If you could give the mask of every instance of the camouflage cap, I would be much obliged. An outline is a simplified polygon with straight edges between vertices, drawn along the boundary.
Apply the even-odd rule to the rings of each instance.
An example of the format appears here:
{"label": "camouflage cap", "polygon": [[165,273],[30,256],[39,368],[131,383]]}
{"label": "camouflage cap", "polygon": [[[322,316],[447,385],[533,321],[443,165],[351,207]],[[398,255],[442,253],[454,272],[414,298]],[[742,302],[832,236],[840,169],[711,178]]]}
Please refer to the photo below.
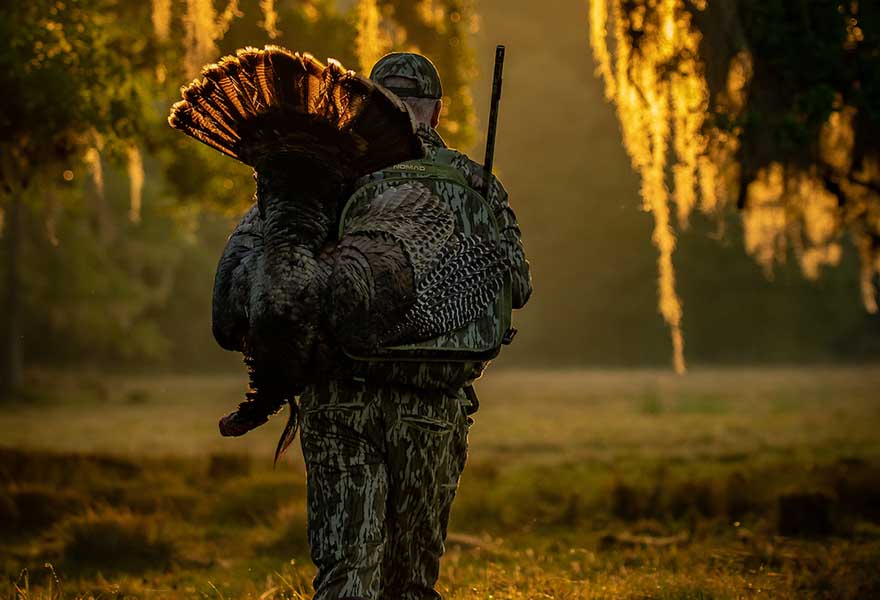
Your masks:
{"label": "camouflage cap", "polygon": [[[427,58],[419,54],[413,53],[396,52],[385,55],[374,66],[370,74],[370,79],[382,85],[400,97],[409,97],[438,99],[442,98],[442,86],[439,74],[433,63]],[[399,77],[413,80],[416,84],[414,88],[407,87],[387,86],[383,83],[387,77]]]}

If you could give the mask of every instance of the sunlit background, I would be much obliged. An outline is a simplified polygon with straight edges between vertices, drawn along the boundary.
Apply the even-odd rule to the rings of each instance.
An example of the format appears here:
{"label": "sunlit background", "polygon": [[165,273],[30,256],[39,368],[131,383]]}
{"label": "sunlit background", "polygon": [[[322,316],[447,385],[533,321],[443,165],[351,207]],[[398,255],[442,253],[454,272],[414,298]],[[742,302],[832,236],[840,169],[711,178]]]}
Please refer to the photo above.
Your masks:
{"label": "sunlit background", "polygon": [[[794,107],[744,93],[759,74],[746,51],[733,47],[715,58],[713,80],[706,76],[698,31],[681,2],[664,2],[648,12],[638,49],[618,16],[623,9],[616,2],[570,2],[548,11],[517,3],[419,2],[395,3],[255,2],[166,2],[149,5],[109,2],[96,12],[89,3],[34,3],[8,11],[7,89],[32,89],[32,94],[5,98],[3,133],[5,291],[14,309],[5,311],[8,348],[20,343],[20,360],[28,366],[91,365],[127,368],[230,369],[236,360],[216,348],[208,328],[212,270],[226,235],[251,201],[253,186],[248,170],[172,132],[163,122],[178,87],[198,73],[200,66],[242,46],[278,43],[365,70],[388,49],[419,48],[434,59],[444,76],[447,95],[441,131],[450,143],[481,158],[494,43],[506,43],[509,51],[496,164],[520,219],[537,289],[529,310],[517,316],[521,333],[504,364],[554,366],[614,366],[802,362],[867,360],[880,354],[875,288],[877,219],[876,178],[870,132],[854,135],[854,125],[868,122],[869,98],[846,99],[826,81],[790,83],[817,106],[798,123]],[[804,140],[796,145],[782,135],[762,140],[778,119]],[[707,9],[699,18],[724,19]],[[744,142],[758,149],[737,154]]]}
{"label": "sunlit background", "polygon": [[[302,464],[297,451],[274,473],[267,464],[280,424],[273,422],[243,440],[222,440],[215,419],[240,402],[247,378],[239,357],[219,350],[210,334],[213,271],[227,236],[253,199],[251,170],[169,129],[168,108],[204,65],[243,46],[282,45],[365,73],[388,50],[418,50],[438,65],[446,93],[440,131],[448,143],[482,160],[495,44],[508,46],[495,167],[520,221],[536,292],[514,321],[520,332],[478,385],[483,399],[441,586],[454,598],[727,598],[756,596],[869,598],[880,582],[867,566],[880,560],[878,441],[880,218],[880,9],[865,1],[631,0],[161,0],[37,0],[0,7],[0,306],[0,458],[0,556],[7,585],[0,598],[59,597],[106,593],[113,586],[135,596],[301,597],[310,575],[304,537]],[[17,593],[28,567],[38,591]],[[64,592],[42,565],[56,565]]]}

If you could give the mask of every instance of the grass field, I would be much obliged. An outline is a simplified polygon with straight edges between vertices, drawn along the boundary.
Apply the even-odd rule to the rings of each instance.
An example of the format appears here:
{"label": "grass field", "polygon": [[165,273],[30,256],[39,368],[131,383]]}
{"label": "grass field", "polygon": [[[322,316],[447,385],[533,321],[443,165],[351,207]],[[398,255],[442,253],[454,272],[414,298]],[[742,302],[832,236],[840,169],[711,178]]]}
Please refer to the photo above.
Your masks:
{"label": "grass field", "polygon": [[[451,599],[557,598],[710,599],[745,598],[880,598],[880,368],[818,368],[698,370],[682,378],[661,371],[491,371],[478,387],[483,405],[471,432],[469,461],[456,502],[439,587]],[[304,469],[297,448],[273,471],[271,456],[283,417],[240,440],[223,440],[216,432],[216,419],[238,402],[244,378],[179,376],[110,377],[35,374],[33,389],[18,402],[0,406],[0,598],[308,598],[312,573],[305,537]]]}

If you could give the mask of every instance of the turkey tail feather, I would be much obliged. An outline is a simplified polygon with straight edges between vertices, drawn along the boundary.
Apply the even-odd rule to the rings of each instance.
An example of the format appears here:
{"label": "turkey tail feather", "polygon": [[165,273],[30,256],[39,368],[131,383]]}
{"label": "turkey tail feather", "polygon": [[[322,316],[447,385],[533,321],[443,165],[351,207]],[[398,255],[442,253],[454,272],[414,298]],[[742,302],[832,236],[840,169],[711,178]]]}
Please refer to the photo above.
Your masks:
{"label": "turkey tail feather", "polygon": [[223,130],[232,138],[234,143],[241,141],[234,125],[235,119],[230,112],[229,107],[223,102],[223,96],[215,92],[213,82],[207,81],[191,88],[185,88],[183,95],[185,99],[219,129]]}
{"label": "turkey tail feather", "polygon": [[218,129],[205,125],[203,119],[194,111],[190,105],[184,105],[182,101],[174,105],[175,111],[169,121],[173,127],[182,131],[188,135],[217,150],[233,158],[239,158],[225,138],[218,134]]}
{"label": "turkey tail feather", "polygon": [[357,75],[331,59],[326,66],[308,54],[293,53],[278,46],[267,46],[263,49],[245,48],[203,69],[202,77],[182,89],[183,100],[173,106],[168,120],[171,126],[225,154],[254,167],[265,159],[282,155],[292,160],[301,156],[340,170],[348,180],[393,164],[421,156],[423,151],[405,106],[399,99],[371,81]]}

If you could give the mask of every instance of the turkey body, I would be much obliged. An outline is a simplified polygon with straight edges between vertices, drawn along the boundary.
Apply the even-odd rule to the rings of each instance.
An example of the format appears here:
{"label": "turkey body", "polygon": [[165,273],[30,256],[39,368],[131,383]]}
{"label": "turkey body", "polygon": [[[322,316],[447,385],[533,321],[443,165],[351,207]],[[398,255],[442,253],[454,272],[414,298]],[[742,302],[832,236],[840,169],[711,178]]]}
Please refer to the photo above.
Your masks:
{"label": "turkey body", "polygon": [[328,377],[339,369],[343,347],[368,352],[383,345],[428,339],[459,328],[485,310],[498,291],[507,265],[496,243],[455,233],[451,208],[417,181],[393,187],[359,209],[337,236],[338,211],[357,178],[387,166],[422,156],[423,149],[404,105],[389,92],[333,62],[325,66],[308,55],[294,54],[274,46],[264,50],[246,49],[203,70],[204,78],[183,89],[183,100],[174,106],[168,123],[192,137],[255,168],[257,184],[256,202],[230,237],[219,262],[214,285],[213,334],[222,348],[243,353],[252,382],[248,396],[250,416],[228,425],[224,434],[238,435],[259,424],[310,383]]}

